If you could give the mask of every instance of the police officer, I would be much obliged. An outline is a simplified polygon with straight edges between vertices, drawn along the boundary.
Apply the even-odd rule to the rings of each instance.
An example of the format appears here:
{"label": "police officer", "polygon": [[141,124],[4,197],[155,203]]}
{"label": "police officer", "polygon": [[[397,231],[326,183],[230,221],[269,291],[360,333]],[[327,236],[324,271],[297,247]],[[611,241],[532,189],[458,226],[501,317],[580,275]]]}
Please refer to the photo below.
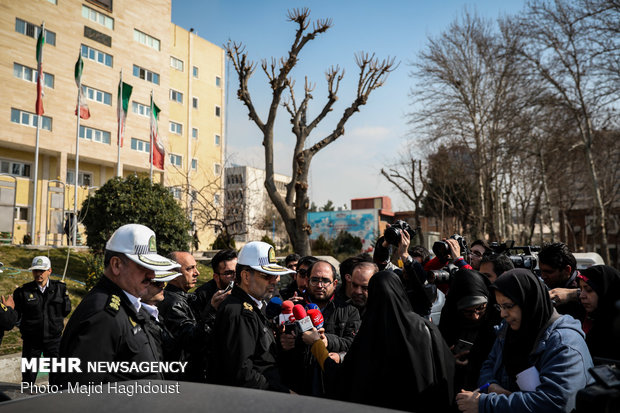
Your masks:
{"label": "police officer", "polygon": [[275,289],[280,275],[295,272],[276,264],[275,249],[265,242],[249,242],[240,252],[236,269],[236,282],[230,296],[223,301],[219,308],[215,324],[215,364],[216,378],[220,384],[288,392],[289,391],[281,382],[276,360],[276,340],[263,312],[266,305],[265,301],[270,299]]}
{"label": "police officer", "polygon": [[18,313],[14,309],[15,305],[12,294],[7,296],[8,297],[1,296],[0,311],[0,345],[1,345],[5,330],[6,331],[10,331],[16,324],[18,320]]}
{"label": "police officer", "polygon": [[[64,325],[64,318],[71,312],[71,303],[66,290],[66,286],[64,282],[48,279],[52,271],[49,258],[45,256],[37,256],[33,260],[29,270],[32,271],[33,281],[25,284],[15,290],[13,296],[16,311],[19,317],[18,325],[23,339],[22,357],[28,359],[40,357],[42,352],[45,357],[58,357],[61,335]],[[36,380],[37,372],[26,371],[22,373],[22,381],[32,383]]]}
{"label": "police officer", "polygon": [[177,272],[172,270],[178,267],[178,263],[157,254],[155,233],[145,226],[137,224],[127,224],[117,229],[106,244],[104,263],[104,273],[100,280],[79,304],[69,321],[62,337],[60,348],[60,357],[78,357],[81,361],[82,373],[51,374],[52,384],[63,385],[68,382],[84,384],[144,379],[162,379],[161,373],[152,371],[143,372],[137,371],[93,372],[86,369],[86,362],[107,361],[150,362],[159,360],[160,351],[153,337],[147,333],[145,325],[148,321],[149,316],[141,307],[141,297],[146,295],[152,280],[167,281],[177,276]]}

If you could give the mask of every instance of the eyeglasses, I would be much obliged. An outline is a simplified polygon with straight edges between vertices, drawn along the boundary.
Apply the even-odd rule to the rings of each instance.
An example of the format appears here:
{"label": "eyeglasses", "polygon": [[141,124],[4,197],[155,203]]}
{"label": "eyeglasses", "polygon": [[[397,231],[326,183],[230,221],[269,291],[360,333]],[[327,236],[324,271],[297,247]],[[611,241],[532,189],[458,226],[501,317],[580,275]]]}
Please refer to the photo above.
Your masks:
{"label": "eyeglasses", "polygon": [[507,303],[505,304],[494,304],[495,310],[496,308],[499,312],[500,311],[503,309],[507,311],[511,310],[511,309],[517,305],[518,304],[512,303]]}
{"label": "eyeglasses", "polygon": [[297,272],[297,274],[303,278],[306,278],[308,275],[307,269],[298,269]]}
{"label": "eyeglasses", "polygon": [[325,278],[317,278],[313,277],[309,279],[309,283],[314,286],[321,284],[325,286],[328,286],[332,284],[333,282],[332,280]]}
{"label": "eyeglasses", "polygon": [[224,276],[228,277],[236,275],[236,274],[235,270],[229,270],[221,273],[217,273],[219,274],[217,275]]}
{"label": "eyeglasses", "polygon": [[464,315],[469,316],[471,316],[475,314],[482,314],[486,312],[486,308],[487,306],[486,304],[482,304],[475,308],[470,310],[464,310],[462,311]]}

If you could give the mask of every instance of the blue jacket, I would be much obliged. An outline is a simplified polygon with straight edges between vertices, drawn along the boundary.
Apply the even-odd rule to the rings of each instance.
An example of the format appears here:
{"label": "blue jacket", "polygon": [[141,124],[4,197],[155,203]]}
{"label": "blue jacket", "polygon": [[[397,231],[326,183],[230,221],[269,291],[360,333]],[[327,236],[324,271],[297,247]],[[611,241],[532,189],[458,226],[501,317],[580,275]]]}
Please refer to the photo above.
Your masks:
{"label": "blue jacket", "polygon": [[594,381],[587,370],[594,365],[584,339],[585,335],[582,330],[579,322],[567,315],[562,315],[545,330],[533,354],[537,356],[536,367],[539,373],[541,383],[534,392],[520,391],[514,379],[509,378],[502,364],[502,355],[507,324],[502,322],[497,338],[487,360],[483,364],[478,384],[497,383],[513,393],[509,396],[493,393],[481,395],[479,401],[479,412],[569,412],[575,407],[576,392]]}

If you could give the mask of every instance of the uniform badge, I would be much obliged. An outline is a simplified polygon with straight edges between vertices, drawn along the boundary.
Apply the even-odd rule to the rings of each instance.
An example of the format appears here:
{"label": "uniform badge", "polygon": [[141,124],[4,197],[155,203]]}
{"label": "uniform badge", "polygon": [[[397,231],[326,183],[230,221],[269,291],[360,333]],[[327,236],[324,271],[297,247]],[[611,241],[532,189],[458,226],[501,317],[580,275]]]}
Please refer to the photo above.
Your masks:
{"label": "uniform badge", "polygon": [[132,327],[136,327],[137,324],[130,316],[128,317],[130,322],[132,326]]}
{"label": "uniform badge", "polygon": [[268,259],[269,263],[275,263],[277,262],[276,257],[275,251],[273,247],[270,247],[268,254]]}
{"label": "uniform badge", "polygon": [[8,311],[8,309],[4,304],[0,303],[0,308],[4,311],[6,311],[4,312]]}
{"label": "uniform badge", "polygon": [[111,295],[107,304],[106,309],[109,309],[114,314],[119,311],[121,301],[119,296],[117,295]]}
{"label": "uniform badge", "polygon": [[155,236],[151,236],[149,239],[148,244],[148,248],[149,252],[157,252]]}
{"label": "uniform badge", "polygon": [[253,307],[250,303],[244,302],[243,305],[244,309],[249,311],[253,311]]}

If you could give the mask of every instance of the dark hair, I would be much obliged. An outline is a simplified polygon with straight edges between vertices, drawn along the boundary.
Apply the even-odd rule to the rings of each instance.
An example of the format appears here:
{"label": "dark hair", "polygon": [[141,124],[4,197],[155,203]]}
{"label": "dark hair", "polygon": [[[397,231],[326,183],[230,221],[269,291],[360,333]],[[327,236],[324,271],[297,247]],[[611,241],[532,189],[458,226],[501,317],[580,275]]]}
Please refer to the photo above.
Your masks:
{"label": "dark hair", "polygon": [[498,277],[505,272],[511,270],[515,268],[513,263],[511,259],[507,255],[503,254],[494,254],[484,254],[481,260],[481,264],[489,262],[493,264],[493,271]]}
{"label": "dark hair", "polygon": [[314,263],[318,261],[318,258],[317,258],[313,256],[304,256],[298,260],[297,266],[298,270],[301,266],[306,266],[311,267]]}
{"label": "dark hair", "polygon": [[299,261],[301,257],[301,256],[295,253],[294,253],[286,256],[285,261],[285,266],[289,266],[288,265],[290,262]]}
{"label": "dark hair", "polygon": [[237,254],[235,250],[221,250],[215,254],[211,261],[211,265],[213,269],[214,273],[218,273],[219,264],[222,262],[229,261],[237,258]]}
{"label": "dark hair", "polygon": [[105,249],[104,260],[104,269],[108,267],[112,258],[114,257],[118,257],[124,263],[126,263],[128,259],[124,253],[114,251],[106,250]]}
{"label": "dark hair", "polygon": [[325,263],[329,265],[331,267],[332,271],[332,279],[333,281],[338,280],[340,279],[338,273],[336,269],[330,262],[324,260],[320,260],[316,259],[318,260],[312,264],[308,269],[308,278],[309,278],[315,265],[319,263]]}
{"label": "dark hair", "polygon": [[420,245],[416,245],[409,250],[409,254],[413,257],[418,257],[422,258],[422,266],[430,260],[430,252],[424,247]]}
{"label": "dark hair", "polygon": [[555,243],[547,244],[543,245],[543,246],[538,254],[538,259],[540,263],[550,266],[555,269],[564,269],[568,264],[573,272],[576,268],[576,259],[566,244],[559,242]]}
{"label": "dark hair", "polygon": [[474,241],[473,242],[470,246],[470,248],[472,248],[477,245],[482,245],[485,250],[486,251],[490,250],[489,245],[486,240],[480,239],[478,239]]}

